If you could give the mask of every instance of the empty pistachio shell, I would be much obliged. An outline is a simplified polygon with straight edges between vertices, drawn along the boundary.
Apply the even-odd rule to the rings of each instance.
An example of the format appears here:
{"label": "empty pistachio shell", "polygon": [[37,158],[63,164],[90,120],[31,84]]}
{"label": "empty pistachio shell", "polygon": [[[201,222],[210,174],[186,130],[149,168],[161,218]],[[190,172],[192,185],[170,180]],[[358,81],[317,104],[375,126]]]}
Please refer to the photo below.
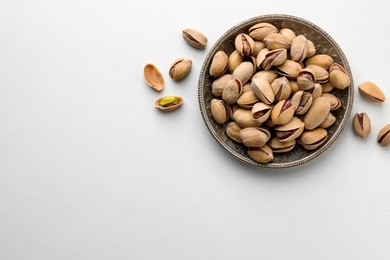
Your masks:
{"label": "empty pistachio shell", "polygon": [[336,117],[330,112],[329,113],[322,123],[321,123],[319,127],[324,129],[329,127],[333,125],[336,121]]}
{"label": "empty pistachio shell", "polygon": [[185,29],[182,31],[182,35],[186,42],[190,45],[196,48],[201,49],[205,48],[207,44],[207,37],[202,33],[194,29],[193,29],[187,28],[189,29]]}
{"label": "empty pistachio shell", "polygon": [[329,79],[331,84],[336,88],[340,89],[344,89],[350,86],[350,79],[347,72],[346,71],[341,65],[337,63],[333,63],[330,67],[329,72]]}
{"label": "empty pistachio shell", "polygon": [[271,112],[271,119],[274,125],[283,125],[290,121],[294,115],[295,109],[290,100],[281,100],[274,106]]}
{"label": "empty pistachio shell", "polygon": [[309,130],[315,129],[317,127],[323,122],[329,113],[330,111],[330,104],[328,99],[324,97],[320,97],[316,99],[315,99],[312,104],[308,112],[306,113],[304,118],[305,128]]}
{"label": "empty pistachio shell", "polygon": [[190,59],[184,58],[177,58],[171,65],[169,71],[169,76],[174,80],[179,80],[183,78],[188,74],[190,70],[192,65],[192,61]]}
{"label": "empty pistachio shell", "polygon": [[289,142],[297,138],[303,133],[305,125],[299,118],[295,117],[293,117],[289,122],[283,125],[275,127],[276,133],[276,137],[278,137],[281,143],[282,142]]}
{"label": "empty pistachio shell", "polygon": [[157,109],[168,112],[168,111],[172,111],[178,108],[182,105],[183,101],[183,100],[181,97],[177,96],[166,96],[157,99],[154,104]]}
{"label": "empty pistachio shell", "polygon": [[332,57],[326,54],[319,54],[315,55],[306,60],[305,65],[306,63],[306,66],[312,65],[316,65],[325,69],[325,70],[329,70],[330,66],[334,63],[334,61]]}
{"label": "empty pistachio shell", "polygon": [[292,42],[290,39],[283,35],[278,33],[273,33],[264,38],[264,40],[263,40],[269,50],[280,49],[290,49],[291,44]]}
{"label": "empty pistachio shell", "polygon": [[161,73],[157,67],[153,64],[146,64],[144,68],[144,77],[148,85],[157,91],[162,91],[164,87],[164,79]]}
{"label": "empty pistachio shell", "polygon": [[234,73],[232,72],[244,61],[244,57],[236,50],[229,55],[228,60],[228,68],[230,73]]}
{"label": "empty pistachio shell", "polygon": [[359,85],[358,90],[359,88],[359,93],[363,96],[371,100],[379,103],[383,103],[385,100],[385,96],[381,89],[378,86],[371,82],[367,81]]}
{"label": "empty pistachio shell", "polygon": [[296,144],[296,140],[294,139],[290,141],[286,142],[281,142],[278,137],[274,137],[274,138],[270,140],[268,144],[272,149],[274,153],[283,153],[291,151],[295,146]]}
{"label": "empty pistachio shell", "polygon": [[259,148],[248,148],[248,150],[247,152],[249,157],[254,160],[261,163],[268,163],[274,160],[274,157],[272,149],[267,145],[265,145]]}
{"label": "empty pistachio shell", "polygon": [[357,135],[363,139],[370,133],[371,129],[371,125],[370,120],[367,114],[365,113],[356,113],[353,118],[353,127],[354,131]]}
{"label": "empty pistachio shell", "polygon": [[209,72],[212,77],[219,77],[223,75],[226,71],[228,67],[228,58],[224,51],[218,51],[214,56],[211,63],[210,67]]}
{"label": "empty pistachio shell", "polygon": [[387,124],[380,130],[378,134],[377,141],[382,147],[389,146],[390,146],[390,124]]}
{"label": "empty pistachio shell", "polygon": [[223,100],[216,99],[212,99],[211,102],[211,113],[214,119],[217,123],[222,125],[228,120],[229,116],[229,111],[226,104],[225,104]]}
{"label": "empty pistachio shell", "polygon": [[249,30],[249,35],[254,39],[259,41],[263,41],[264,39],[264,38],[273,33],[277,33],[278,31],[278,29],[273,25],[269,23],[260,23],[253,25]]}
{"label": "empty pistachio shell", "polygon": [[235,39],[235,47],[238,52],[243,56],[248,56],[252,54],[254,49],[254,40],[248,35],[244,33],[241,33],[237,35]]}
{"label": "empty pistachio shell", "polygon": [[300,137],[298,141],[298,143],[302,145],[305,149],[309,150],[313,150],[324,144],[328,137],[328,134],[326,130],[321,128],[317,128],[309,131],[305,131]]}
{"label": "empty pistachio shell", "polygon": [[308,41],[304,35],[300,35],[296,37],[295,37],[293,41],[292,42],[290,52],[292,61],[297,61],[299,62],[302,61],[306,58],[308,47]]}
{"label": "empty pistachio shell", "polygon": [[248,128],[244,128],[239,132],[239,136],[243,143],[246,147],[261,147],[267,143],[270,140],[271,134],[268,129],[267,129],[263,127],[246,127]]}
{"label": "empty pistachio shell", "polygon": [[237,142],[241,143],[242,141],[239,136],[239,132],[243,129],[235,122],[230,122],[226,127],[226,134],[233,140]]}

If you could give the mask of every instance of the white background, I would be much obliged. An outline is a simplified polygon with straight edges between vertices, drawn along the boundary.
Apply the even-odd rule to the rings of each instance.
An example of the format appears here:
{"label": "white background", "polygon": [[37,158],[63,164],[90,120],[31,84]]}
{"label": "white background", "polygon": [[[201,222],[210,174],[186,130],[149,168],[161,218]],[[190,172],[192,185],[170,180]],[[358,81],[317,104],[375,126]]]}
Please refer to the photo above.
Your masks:
{"label": "white background", "polygon": [[[390,259],[389,237],[390,233],[390,149],[381,148],[376,142],[377,133],[383,125],[390,123],[389,100],[382,104],[373,104],[359,97],[356,86],[367,79],[376,82],[390,99],[389,77],[390,41],[388,30],[390,6],[388,1],[373,0],[369,1],[202,1],[176,0],[172,1],[76,0],[0,0],[0,260],[89,259],[326,259]],[[372,132],[366,140],[361,140],[354,135],[350,124],[332,148],[319,158],[303,166],[279,171],[254,168],[235,159],[221,148],[206,129],[198,107],[197,81],[204,58],[215,41],[232,26],[251,17],[271,13],[282,13],[302,17],[320,26],[336,40],[348,58],[355,82],[355,98],[353,113],[366,111],[371,118]],[[143,77],[143,66],[150,62],[156,64],[165,75],[166,87],[162,93],[157,93],[147,86]],[[178,56],[192,58],[193,66],[188,78],[178,83],[168,77],[169,64]],[[183,41],[180,30],[187,27],[197,28],[208,36],[209,43],[205,51],[195,50]],[[185,102],[181,109],[164,115],[153,107],[154,100],[161,96],[171,94],[183,96]]]}

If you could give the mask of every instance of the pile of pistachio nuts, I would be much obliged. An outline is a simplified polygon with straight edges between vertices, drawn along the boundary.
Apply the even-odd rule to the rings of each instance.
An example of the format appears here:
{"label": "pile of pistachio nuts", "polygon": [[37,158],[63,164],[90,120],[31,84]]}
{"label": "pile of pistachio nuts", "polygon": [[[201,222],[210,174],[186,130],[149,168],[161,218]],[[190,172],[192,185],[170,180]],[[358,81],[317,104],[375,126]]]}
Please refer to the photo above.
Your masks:
{"label": "pile of pistachio nuts", "polygon": [[225,126],[226,133],[231,139],[244,145],[247,149],[248,156],[259,163],[268,163],[274,160],[274,153],[284,153],[289,152],[295,148],[297,143],[307,150],[313,150],[325,143],[328,138],[328,129],[336,120],[332,112],[340,108],[341,104],[340,100],[334,95],[334,91],[342,91],[350,86],[350,77],[343,66],[334,62],[333,58],[326,54],[317,54],[314,44],[303,35],[298,35],[289,28],[280,29],[269,23],[259,23],[252,26],[247,33],[241,33],[236,36],[234,41],[235,49],[232,53],[226,53],[220,49],[212,58],[209,73],[214,79],[212,86],[212,94],[215,98],[211,99],[211,114],[216,123]]}

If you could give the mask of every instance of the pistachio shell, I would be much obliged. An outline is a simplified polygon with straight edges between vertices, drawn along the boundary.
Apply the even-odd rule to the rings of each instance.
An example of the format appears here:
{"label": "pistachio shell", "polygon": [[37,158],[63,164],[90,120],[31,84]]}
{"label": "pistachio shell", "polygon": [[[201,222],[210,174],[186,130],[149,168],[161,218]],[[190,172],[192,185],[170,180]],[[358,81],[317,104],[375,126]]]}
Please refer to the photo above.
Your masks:
{"label": "pistachio shell", "polygon": [[329,72],[323,68],[313,64],[309,65],[306,68],[311,70],[314,73],[316,80],[317,83],[324,83],[328,82],[329,78]]}
{"label": "pistachio shell", "polygon": [[169,71],[169,75],[172,79],[177,81],[180,80],[186,76],[189,72],[191,70],[192,62],[190,59],[184,58],[179,58],[175,60],[174,60],[170,67]]}
{"label": "pistachio shell", "polygon": [[304,90],[308,90],[313,88],[315,83],[316,83],[316,78],[314,72],[309,68],[305,68],[301,70],[298,72],[297,82],[299,89]]}
{"label": "pistachio shell", "polygon": [[330,110],[330,104],[328,99],[324,97],[320,97],[313,101],[313,102],[309,110],[305,115],[304,119],[305,127],[308,130],[312,130],[319,126],[325,119],[328,114],[329,114]]}
{"label": "pistachio shell", "polygon": [[290,49],[290,48],[292,41],[285,36],[281,34],[277,33],[273,33],[264,38],[264,40],[263,40],[269,50],[280,49]]}
{"label": "pistachio shell", "polygon": [[390,124],[387,124],[380,130],[378,134],[377,141],[382,147],[389,146],[390,146]]}
{"label": "pistachio shell", "polygon": [[226,134],[233,140],[237,142],[242,143],[242,141],[239,136],[239,132],[243,129],[235,122],[230,122],[226,127]]}
{"label": "pistachio shell", "polygon": [[162,91],[164,87],[164,79],[161,73],[157,67],[153,64],[146,64],[144,68],[144,77],[148,85],[157,91]]}
{"label": "pistachio shell", "polygon": [[258,41],[263,41],[264,39],[264,38],[273,33],[277,33],[278,31],[278,29],[273,25],[269,23],[258,23],[249,28],[249,35],[254,39]]}
{"label": "pistachio shell", "polygon": [[244,84],[252,77],[253,73],[253,64],[250,62],[244,61],[234,70],[232,75],[233,77],[234,78],[239,78],[243,85]]}
{"label": "pistachio shell", "polygon": [[244,93],[248,91],[252,91],[251,86],[250,87],[251,83],[248,82],[242,86],[242,93]]}
{"label": "pistachio shell", "polygon": [[292,43],[294,39],[295,39],[296,35],[291,29],[287,28],[284,28],[282,29],[278,32],[288,38]]}
{"label": "pistachio shell", "polygon": [[251,87],[254,94],[262,101],[267,104],[272,104],[274,101],[274,95],[271,86],[266,79],[262,78],[256,78],[252,80]]}
{"label": "pistachio shell", "polygon": [[239,98],[238,97],[237,104],[241,107],[247,109],[252,109],[255,103],[259,102],[259,98],[256,96],[252,90],[248,90],[250,91],[243,92]]}
{"label": "pistachio shell", "polygon": [[327,93],[331,92],[334,88],[334,86],[329,82],[322,84],[322,91],[323,93]]}
{"label": "pistachio shell", "polygon": [[266,47],[264,42],[256,41],[254,41],[254,47],[252,55],[256,57],[260,51]]}
{"label": "pistachio shell", "polygon": [[344,89],[350,86],[351,82],[350,83],[350,79],[346,71],[340,64],[334,63],[333,63],[330,68],[329,71],[329,79],[332,85],[336,88],[340,89]]}
{"label": "pistachio shell", "polygon": [[382,103],[385,101],[385,96],[381,89],[376,85],[373,83],[368,81],[361,84],[360,84],[358,88],[361,95],[375,102]]}
{"label": "pistachio shell", "polygon": [[223,51],[218,51],[213,57],[210,67],[209,72],[212,77],[219,77],[223,75],[226,71],[228,67],[228,58],[225,52]]}
{"label": "pistachio shell", "polygon": [[235,47],[238,52],[243,56],[249,56],[253,53],[254,47],[254,40],[248,35],[244,33],[241,33],[237,35],[235,39]]}
{"label": "pistachio shell", "polygon": [[167,112],[175,110],[181,106],[183,102],[183,100],[181,97],[177,96],[166,96],[164,97],[159,98],[154,102],[154,106],[158,109],[162,111]]}
{"label": "pistachio shell", "polygon": [[256,62],[258,68],[262,68],[264,70],[269,70],[273,66],[281,65],[282,64],[286,61],[287,57],[287,50],[285,49],[275,49],[271,51],[270,51],[266,48],[259,52]]}
{"label": "pistachio shell", "polygon": [[251,111],[246,109],[238,108],[234,113],[234,118],[236,123],[243,128],[250,127],[256,127],[262,125],[258,121],[253,118],[253,115]]}
{"label": "pistachio shell", "polygon": [[302,61],[306,58],[308,47],[308,41],[304,35],[300,35],[296,37],[295,37],[293,41],[292,42],[290,52],[292,61],[297,61],[299,62]]}
{"label": "pistachio shell", "polygon": [[211,102],[211,112],[212,116],[216,122],[217,123],[222,125],[228,120],[229,116],[229,112],[227,106],[223,100],[216,99],[212,99]]}
{"label": "pistachio shell", "polygon": [[291,94],[295,94],[296,92],[300,91],[300,90],[296,81],[294,80],[289,80],[291,90]]}
{"label": "pistachio shell", "polygon": [[253,115],[253,118],[259,122],[259,123],[263,123],[264,122],[270,117],[272,109],[272,106],[264,103],[262,102],[258,102],[252,107],[251,111]]}
{"label": "pistachio shell", "polygon": [[259,71],[252,76],[252,80],[256,78],[264,78],[271,84],[278,76],[278,74],[276,72],[272,71]]}
{"label": "pistachio shell", "polygon": [[328,137],[328,134],[326,130],[321,128],[317,128],[309,131],[305,131],[300,137],[298,141],[298,143],[302,145],[306,150],[313,150],[325,143]]}
{"label": "pistachio shell", "polygon": [[279,77],[272,82],[271,87],[275,96],[275,101],[277,102],[281,100],[287,99],[289,98],[291,93],[291,89],[289,80],[285,77]]}
{"label": "pistachio shell", "polygon": [[207,43],[207,37],[202,33],[194,29],[187,28],[182,31],[182,35],[186,42],[193,47],[200,49],[202,49],[206,47]]}
{"label": "pistachio shell", "polygon": [[248,128],[244,128],[239,132],[239,136],[243,143],[246,147],[261,147],[267,143],[270,139],[271,135],[268,129],[267,129],[263,127],[246,127]]}
{"label": "pistachio shell", "polygon": [[254,160],[260,163],[268,163],[274,160],[274,157],[272,149],[267,145],[262,146],[264,147],[256,148],[248,148],[248,150],[247,152],[249,157]]}
{"label": "pistachio shell", "polygon": [[353,118],[353,127],[354,131],[359,137],[363,139],[370,133],[371,129],[371,125],[370,120],[367,114],[365,113],[356,113]]}
{"label": "pistachio shell", "polygon": [[296,140],[294,139],[290,141],[286,142],[281,142],[278,137],[274,137],[274,138],[270,140],[268,144],[272,149],[274,153],[283,153],[291,151],[295,146],[296,144]]}
{"label": "pistachio shell", "polygon": [[329,70],[330,66],[334,63],[334,61],[332,57],[326,54],[317,54],[307,59],[305,63],[306,65],[307,66],[312,65],[316,65],[326,70]]}
{"label": "pistachio shell", "polygon": [[244,57],[236,50],[229,55],[228,60],[228,68],[230,73],[234,73],[232,72],[244,61]]}
{"label": "pistachio shell", "polygon": [[324,120],[319,126],[321,128],[328,128],[333,125],[336,121],[336,117],[330,112],[329,113]]}
{"label": "pistachio shell", "polygon": [[323,97],[327,98],[330,104],[330,110],[333,111],[337,110],[341,105],[341,101],[334,95],[330,93],[325,93],[321,95],[323,96],[321,97]]}
{"label": "pistachio shell", "polygon": [[304,91],[301,90],[294,94],[294,95],[291,99],[291,101],[293,105],[295,108],[295,113],[298,115],[302,115],[306,113],[310,108],[311,104],[312,104],[313,100],[311,93]]}
{"label": "pistachio shell", "polygon": [[316,83],[313,88],[308,91],[312,94],[313,100],[314,100],[322,95],[322,88],[321,84],[317,83]]}
{"label": "pistachio shell", "polygon": [[308,48],[306,56],[306,58],[313,57],[311,56],[315,55],[316,51],[316,48],[313,42],[309,40],[308,41]]}
{"label": "pistachio shell", "polygon": [[222,98],[225,102],[227,105],[231,105],[235,103],[240,95],[241,95],[242,89],[242,85],[240,80],[236,78],[235,79],[231,79],[231,80],[227,82],[225,86],[222,94]]}
{"label": "pistachio shell", "polygon": [[274,68],[274,71],[280,75],[283,76],[287,77],[289,79],[295,80],[298,76],[300,70],[302,70],[302,66],[298,63],[294,61],[290,60],[287,59],[284,63]]}
{"label": "pistachio shell", "polygon": [[274,107],[271,112],[271,119],[274,125],[283,125],[290,121],[293,117],[295,111],[295,107],[292,104],[290,100],[280,100]]}
{"label": "pistachio shell", "polygon": [[299,118],[295,117],[293,117],[289,122],[283,125],[275,127],[276,133],[276,137],[278,137],[281,143],[282,142],[289,142],[297,138],[303,133],[305,125]]}
{"label": "pistachio shell", "polygon": [[226,74],[218,78],[213,82],[211,88],[212,86],[212,95],[216,97],[221,97],[223,92],[224,87],[225,87],[227,82],[231,80],[234,77],[230,74]]}

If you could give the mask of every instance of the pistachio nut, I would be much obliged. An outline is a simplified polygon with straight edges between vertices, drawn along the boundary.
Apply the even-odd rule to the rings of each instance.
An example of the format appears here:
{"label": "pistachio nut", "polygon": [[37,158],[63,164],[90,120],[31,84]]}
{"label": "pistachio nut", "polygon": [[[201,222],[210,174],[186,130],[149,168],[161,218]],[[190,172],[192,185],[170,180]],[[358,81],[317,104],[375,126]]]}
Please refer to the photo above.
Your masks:
{"label": "pistachio nut", "polygon": [[245,61],[244,61],[233,71],[233,75],[232,73],[233,78],[239,78],[243,85],[244,84],[252,77],[253,73],[253,65],[251,62]]}
{"label": "pistachio nut", "polygon": [[333,111],[337,110],[341,105],[341,101],[334,95],[330,93],[325,93],[320,96],[327,98],[330,104],[330,110]]}
{"label": "pistachio nut", "polygon": [[357,135],[363,139],[370,133],[371,129],[371,123],[369,118],[367,114],[365,113],[356,113],[353,118],[353,127],[354,131]]}
{"label": "pistachio nut", "polygon": [[291,59],[294,61],[300,62],[302,61],[306,58],[308,47],[308,42],[307,38],[303,35],[298,35],[300,36],[295,37],[293,41],[292,42],[290,52]]}
{"label": "pistachio nut", "polygon": [[223,75],[226,71],[228,67],[228,58],[225,52],[221,50],[214,54],[209,70],[210,76],[215,77],[219,77]]}
{"label": "pistachio nut", "polygon": [[266,128],[262,127],[246,127],[248,128],[244,128],[239,132],[239,136],[243,143],[246,147],[261,147],[267,143],[270,139],[271,135],[270,131]]}
{"label": "pistachio nut", "polygon": [[363,83],[359,85],[358,90],[359,88],[359,92],[362,96],[367,98],[375,102],[382,103],[385,101],[385,96],[381,89],[378,86],[371,82],[367,81],[368,82],[363,82]]}
{"label": "pistachio nut", "polygon": [[235,47],[242,56],[248,56],[252,54],[254,49],[254,40],[248,35],[244,33],[241,33],[237,35],[235,39]]}
{"label": "pistachio nut", "polygon": [[184,58],[177,58],[171,65],[169,71],[169,75],[172,79],[176,81],[180,80],[186,76],[189,72],[191,70],[192,62],[190,59]]}
{"label": "pistachio nut", "polygon": [[313,100],[314,100],[322,95],[322,87],[320,83],[316,83],[312,89],[308,90],[312,95]]}
{"label": "pistachio nut", "polygon": [[334,88],[332,84],[329,82],[325,83],[320,85],[322,85],[322,91],[323,93],[327,93],[331,92]]}
{"label": "pistachio nut", "polygon": [[256,78],[264,78],[271,84],[278,76],[279,75],[275,72],[270,70],[268,71],[260,71],[256,73],[252,76],[252,80]]}
{"label": "pistachio nut", "polygon": [[307,59],[305,63],[306,65],[307,66],[312,65],[316,65],[326,70],[329,70],[330,66],[334,63],[334,61],[332,57],[326,54],[317,54]]}
{"label": "pistachio nut", "polygon": [[258,41],[254,41],[254,47],[252,55],[256,57],[261,50],[265,48],[265,43],[263,42]]}
{"label": "pistachio nut", "polygon": [[160,98],[159,98],[155,101],[154,106],[159,110],[167,112],[172,111],[178,108],[182,105],[183,101],[183,100],[181,97],[177,96],[165,96]]}
{"label": "pistachio nut", "polygon": [[254,104],[251,110],[251,111],[253,115],[253,119],[257,120],[259,123],[263,123],[264,122],[270,117],[272,109],[272,106],[264,103],[262,102],[256,102],[258,103]]}
{"label": "pistachio nut", "polygon": [[295,94],[296,92],[300,91],[300,90],[296,81],[294,80],[289,80],[291,90],[291,94]]}
{"label": "pistachio nut", "polygon": [[273,33],[263,39],[265,40],[263,40],[266,46],[269,50],[280,49],[290,49],[290,48],[292,41],[289,39],[284,35],[277,33]]}
{"label": "pistachio nut", "polygon": [[306,113],[304,118],[305,128],[308,130],[312,130],[319,126],[325,119],[329,113],[330,111],[330,104],[328,98],[324,97],[320,97],[316,99],[315,99],[307,113]]}
{"label": "pistachio nut", "polygon": [[271,51],[270,51],[266,48],[264,48],[264,49],[260,51],[257,57],[256,62],[258,68],[262,68],[264,70],[269,70],[273,66],[281,65],[282,64],[286,61],[287,57],[287,50],[285,49],[275,49]]}
{"label": "pistachio nut", "polygon": [[251,87],[253,92],[260,100],[269,105],[273,103],[275,98],[271,86],[267,80],[263,78],[256,78],[252,80]]}
{"label": "pistachio nut", "polygon": [[275,101],[277,102],[289,98],[291,93],[291,89],[289,80],[285,77],[279,77],[272,82],[271,85],[272,90],[275,96]]}
{"label": "pistachio nut", "polygon": [[280,100],[274,107],[271,112],[271,119],[274,125],[283,125],[290,121],[293,117],[295,111],[295,107],[292,105],[291,100]]}
{"label": "pistachio nut", "polygon": [[299,72],[302,70],[302,66],[298,63],[294,61],[287,59],[284,63],[280,65],[275,67],[274,70],[277,73],[282,76],[284,76],[291,80],[295,80],[298,76]]}
{"label": "pistachio nut", "polygon": [[228,68],[230,73],[234,73],[232,72],[244,61],[244,57],[236,50],[229,55],[228,60]]}
{"label": "pistachio nut", "polygon": [[161,73],[157,67],[153,64],[146,64],[144,68],[144,77],[148,85],[157,91],[162,91],[164,87],[164,79]]}
{"label": "pistachio nut", "polygon": [[296,36],[295,32],[288,28],[283,28],[278,32],[288,38],[292,43],[293,41],[294,40]]}
{"label": "pistachio nut", "polygon": [[295,117],[293,117],[289,122],[283,125],[275,127],[276,133],[276,137],[278,137],[280,142],[289,142],[297,138],[303,133],[305,126],[304,122],[302,122],[299,118]]}
{"label": "pistachio nut", "polygon": [[240,97],[238,98],[237,103],[239,106],[245,109],[252,109],[253,105],[260,101],[258,97],[256,96],[252,90],[250,90],[242,93]]}
{"label": "pistachio nut", "polygon": [[212,88],[212,95],[216,97],[221,97],[223,92],[224,87],[225,87],[227,82],[231,80],[234,77],[230,74],[226,74],[222,76],[213,81],[211,88]]}
{"label": "pistachio nut", "polygon": [[390,124],[387,124],[380,130],[377,137],[377,141],[382,147],[389,146],[390,146]]}
{"label": "pistachio nut", "polygon": [[242,93],[249,91],[252,91],[251,87],[251,83],[248,82],[242,86]]}
{"label": "pistachio nut", "polygon": [[313,100],[312,96],[310,92],[300,90],[296,93],[295,93],[291,99],[291,102],[295,108],[295,113],[298,115],[302,115],[306,113],[309,109],[313,101]]}
{"label": "pistachio nut", "polygon": [[212,116],[216,122],[217,123],[223,125],[229,118],[229,112],[228,107],[223,100],[217,99],[212,99],[211,102],[211,112]]}
{"label": "pistachio nut", "polygon": [[295,146],[296,144],[296,140],[294,139],[290,141],[286,142],[282,142],[276,137],[275,137],[271,139],[268,144],[272,149],[274,153],[283,153],[291,151]]}
{"label": "pistachio nut", "polygon": [[319,126],[321,128],[328,128],[333,125],[336,121],[336,117],[330,112],[329,113],[324,120]]}
{"label": "pistachio nut", "polygon": [[223,90],[222,97],[222,98],[228,106],[229,105],[233,105],[237,100],[241,94],[242,90],[242,84],[240,80],[236,78],[234,78],[227,82]]}
{"label": "pistachio nut", "polygon": [[313,42],[309,40],[308,41],[308,48],[307,52],[306,57],[307,58],[314,56],[316,53],[316,48]]}
{"label": "pistachio nut", "polygon": [[317,83],[324,83],[328,82],[329,78],[329,72],[323,68],[313,64],[312,64],[305,67],[309,69],[314,73],[316,80]]}
{"label": "pistachio nut", "polygon": [[249,110],[240,108],[235,111],[234,112],[234,118],[236,123],[243,128],[252,127],[257,127],[261,125],[262,124],[257,121],[259,120],[254,119],[251,110]]}
{"label": "pistachio nut", "polygon": [[314,72],[309,68],[305,68],[301,70],[298,72],[297,82],[299,89],[304,90],[308,90],[313,88],[315,83],[316,83],[316,78]]}
{"label": "pistachio nut", "polygon": [[239,132],[243,129],[235,122],[230,122],[226,127],[225,131],[229,138],[230,138],[235,141],[239,143],[242,143],[242,141],[239,136]]}
{"label": "pistachio nut", "polygon": [[250,158],[260,163],[268,163],[274,160],[274,157],[272,149],[267,145],[265,145],[259,148],[248,148],[248,149],[247,153]]}
{"label": "pistachio nut", "polygon": [[202,33],[194,29],[189,28],[182,30],[182,35],[186,42],[193,47],[200,49],[204,49],[206,47],[207,43],[207,37]]}
{"label": "pistachio nut", "polygon": [[303,146],[306,150],[313,150],[325,143],[328,137],[328,134],[326,130],[321,128],[317,128],[312,130],[306,131],[302,134],[298,140],[298,143]]}
{"label": "pistachio nut", "polygon": [[273,25],[269,23],[258,23],[249,28],[249,35],[254,39],[258,41],[263,41],[264,39],[264,38],[273,33],[277,33],[278,31],[278,29]]}
{"label": "pistachio nut", "polygon": [[344,67],[337,63],[333,63],[330,67],[329,72],[329,79],[331,84],[336,88],[340,89],[344,89],[350,86],[351,83],[350,80],[349,76]]}

